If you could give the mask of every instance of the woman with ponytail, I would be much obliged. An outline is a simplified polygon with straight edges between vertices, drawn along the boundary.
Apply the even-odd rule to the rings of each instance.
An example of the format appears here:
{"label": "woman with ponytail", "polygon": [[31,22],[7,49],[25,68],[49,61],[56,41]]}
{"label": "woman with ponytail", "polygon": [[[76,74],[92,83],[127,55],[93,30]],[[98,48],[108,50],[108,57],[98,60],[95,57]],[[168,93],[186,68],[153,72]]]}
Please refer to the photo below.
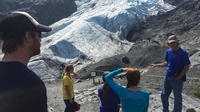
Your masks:
{"label": "woman with ponytail", "polygon": [[[140,81],[140,73],[138,69],[136,68],[123,68],[116,70],[112,72],[105,76],[105,79],[110,88],[112,88],[117,94],[120,98],[121,103],[122,107],[122,112],[148,112],[149,100],[149,92],[141,90],[138,87],[138,85]],[[127,88],[125,88],[113,81],[112,78],[116,76],[118,74],[122,72],[126,72],[127,84]]]}
{"label": "woman with ponytail", "polygon": [[67,64],[62,75],[62,87],[63,95],[63,99],[66,105],[65,112],[75,112],[75,109],[74,109],[72,104],[74,103],[74,89],[73,84],[74,86],[72,78],[78,78],[79,76],[74,72],[74,68],[72,64]]}
{"label": "woman with ponytail", "polygon": [[105,81],[104,76],[105,76],[110,72],[106,72],[106,74],[105,72],[102,78],[104,82],[104,83],[103,87],[99,87],[98,90],[98,95],[100,99],[101,103],[100,108],[100,112],[119,112],[119,108],[120,100],[118,96],[109,86]]}

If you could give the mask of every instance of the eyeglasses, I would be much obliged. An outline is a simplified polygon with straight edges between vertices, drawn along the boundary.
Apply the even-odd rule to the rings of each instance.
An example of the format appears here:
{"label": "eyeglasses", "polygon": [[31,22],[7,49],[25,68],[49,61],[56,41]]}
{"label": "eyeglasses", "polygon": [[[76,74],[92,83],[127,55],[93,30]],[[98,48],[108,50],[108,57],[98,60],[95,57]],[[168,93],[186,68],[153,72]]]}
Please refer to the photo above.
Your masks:
{"label": "eyeglasses", "polygon": [[168,44],[173,44],[177,42],[172,42]]}

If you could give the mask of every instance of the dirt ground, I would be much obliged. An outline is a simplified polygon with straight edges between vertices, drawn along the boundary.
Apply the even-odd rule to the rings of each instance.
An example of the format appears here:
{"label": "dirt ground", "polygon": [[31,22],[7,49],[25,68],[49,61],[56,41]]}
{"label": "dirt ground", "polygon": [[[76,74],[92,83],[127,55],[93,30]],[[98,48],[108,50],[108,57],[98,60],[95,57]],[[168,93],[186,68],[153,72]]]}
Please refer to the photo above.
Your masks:
{"label": "dirt ground", "polygon": [[[99,85],[98,84],[96,85],[93,84],[92,79],[91,80],[87,80],[82,82],[76,83],[74,84],[75,96],[75,100],[79,103],[81,104],[81,108],[79,112],[97,112],[99,109],[99,101],[97,95],[97,91],[96,91],[92,89],[91,91],[93,92],[88,93],[88,95],[86,95],[89,89],[90,89],[95,86],[97,89]],[[56,112],[64,112],[65,106],[64,101],[63,103],[62,92],[62,84],[61,80],[57,80],[59,81],[47,82],[46,83],[47,90],[48,102],[48,106],[52,108]],[[85,92],[81,97],[80,94],[82,93],[80,92]],[[78,94],[80,97],[80,98],[77,98]],[[91,96],[89,99],[88,96],[89,95]],[[93,90],[95,93],[94,95]],[[92,97],[93,94],[94,97]],[[96,100],[93,100],[94,99]],[[91,101],[92,100],[94,101]]]}
{"label": "dirt ground", "polygon": [[[96,77],[95,80],[98,83],[94,84],[92,79],[80,80],[74,80],[75,95],[75,99],[77,102],[81,104],[81,108],[79,112],[98,112],[99,108],[100,102],[98,98],[97,88],[101,86],[102,86],[101,82],[101,77]],[[150,98],[149,112],[161,112],[162,110],[162,106],[160,98],[160,94],[162,86],[162,81],[164,76],[160,75],[156,76],[151,76],[153,75],[146,73],[148,74],[143,74],[141,81],[139,86],[143,89],[147,90],[151,93]],[[57,81],[46,82],[48,101],[48,106],[52,108],[55,112],[64,112],[65,105],[62,98],[62,84],[61,80],[57,80]],[[200,107],[200,100],[190,96],[192,95],[185,95],[190,93],[187,88],[189,88],[188,84],[191,83],[190,81],[185,84],[186,85],[184,88],[186,92],[184,92],[183,97],[183,112],[186,112],[187,109]],[[120,78],[116,79],[113,79],[117,82],[123,85],[126,83],[125,78],[120,79]],[[170,110],[174,109],[173,108],[173,96],[174,95],[170,96]]]}

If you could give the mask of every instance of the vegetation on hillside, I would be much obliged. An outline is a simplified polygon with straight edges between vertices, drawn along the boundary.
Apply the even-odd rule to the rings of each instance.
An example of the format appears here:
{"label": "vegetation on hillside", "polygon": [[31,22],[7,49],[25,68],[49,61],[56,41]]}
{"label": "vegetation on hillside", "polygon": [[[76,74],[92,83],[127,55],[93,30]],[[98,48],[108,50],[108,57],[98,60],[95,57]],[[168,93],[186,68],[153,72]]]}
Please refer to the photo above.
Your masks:
{"label": "vegetation on hillside", "polygon": [[200,98],[200,80],[198,84],[196,85],[198,86],[195,86],[192,92],[192,93],[195,97]]}

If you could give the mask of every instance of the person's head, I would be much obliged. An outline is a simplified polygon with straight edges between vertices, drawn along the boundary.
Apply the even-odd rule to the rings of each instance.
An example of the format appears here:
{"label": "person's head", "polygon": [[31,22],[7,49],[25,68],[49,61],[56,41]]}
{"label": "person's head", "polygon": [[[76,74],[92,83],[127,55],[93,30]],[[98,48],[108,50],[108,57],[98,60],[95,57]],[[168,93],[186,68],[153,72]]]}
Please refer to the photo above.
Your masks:
{"label": "person's head", "polygon": [[102,77],[103,82],[105,83],[106,81],[105,80],[105,76],[111,72],[106,71],[106,73],[105,71]]}
{"label": "person's head", "polygon": [[103,97],[106,99],[110,98],[109,97],[109,93],[108,95],[109,90],[109,86],[106,82],[104,77],[111,72],[104,72],[103,77],[102,75],[102,80],[104,81],[103,90],[102,88]]}
{"label": "person's head", "polygon": [[172,48],[180,46],[179,45],[179,41],[176,36],[177,35],[171,35],[169,36],[168,37],[167,42],[166,42],[168,46]]}
{"label": "person's head", "polygon": [[[13,52],[20,47],[24,46],[24,44],[27,44],[31,52],[30,52],[32,56],[36,55],[40,53],[40,42],[41,32],[47,32],[51,31],[51,28],[47,26],[39,24],[33,17],[28,14],[29,13],[19,11],[15,11],[15,12],[8,13],[8,14],[3,16],[3,17],[0,21],[0,39],[3,40],[2,51],[4,53],[11,53]],[[31,42],[31,46],[30,44]]]}
{"label": "person's head", "polygon": [[129,88],[131,86],[137,86],[139,84],[140,80],[140,73],[138,69],[136,68],[128,68],[127,73],[126,71],[127,84],[127,88]]}
{"label": "person's head", "polygon": [[64,69],[64,73],[72,73],[74,70],[74,68],[72,64],[67,64]]}

